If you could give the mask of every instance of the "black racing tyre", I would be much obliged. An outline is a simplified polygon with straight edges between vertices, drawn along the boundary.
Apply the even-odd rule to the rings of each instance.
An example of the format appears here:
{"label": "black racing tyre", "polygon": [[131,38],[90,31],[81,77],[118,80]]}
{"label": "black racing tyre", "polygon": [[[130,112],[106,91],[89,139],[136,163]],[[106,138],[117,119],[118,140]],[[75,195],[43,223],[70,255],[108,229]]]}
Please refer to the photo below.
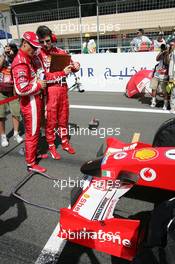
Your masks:
{"label": "black racing tyre", "polygon": [[171,118],[163,123],[159,128],[155,134],[153,141],[153,147],[164,147],[175,146],[175,118]]}
{"label": "black racing tyre", "polygon": [[83,189],[81,187],[75,186],[71,191],[71,206],[72,208],[74,204],[75,204],[79,197],[82,193]]}
{"label": "black racing tyre", "polygon": [[92,176],[100,177],[101,175],[101,166],[102,158],[95,160],[93,160],[86,162],[81,166],[80,171],[84,174]]}

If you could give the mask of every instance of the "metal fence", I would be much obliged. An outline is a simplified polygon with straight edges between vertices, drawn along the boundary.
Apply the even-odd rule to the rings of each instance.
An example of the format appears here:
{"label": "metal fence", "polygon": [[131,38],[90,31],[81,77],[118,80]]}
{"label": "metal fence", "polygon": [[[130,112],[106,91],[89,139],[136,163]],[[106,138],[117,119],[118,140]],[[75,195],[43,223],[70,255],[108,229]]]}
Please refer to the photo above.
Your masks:
{"label": "metal fence", "polygon": [[[171,29],[175,26],[175,16],[171,13],[172,8],[175,8],[175,0],[156,0],[152,1],[148,0],[115,0],[117,1],[93,0],[86,1],[77,0],[77,4],[71,7],[53,9],[49,10],[49,0],[48,3],[48,10],[42,11],[29,12],[17,13],[13,12],[13,23],[17,25],[19,32],[20,25],[25,24],[42,22],[47,25],[47,21],[60,21],[66,19],[78,18],[80,25],[86,16],[90,16],[95,17],[95,22],[97,26],[96,32],[90,33],[90,38],[94,39],[97,45],[97,52],[100,52],[104,50],[110,49],[115,52],[120,51],[129,51],[130,42],[135,36],[136,29],[142,27],[141,25],[150,23],[149,16],[142,15],[139,11],[158,10],[166,12],[166,17],[162,16],[154,20],[150,26],[145,29],[146,35],[152,39],[157,38],[158,32],[163,29],[166,38],[171,33]],[[61,40],[59,39],[58,45],[63,48],[76,52],[80,52],[82,48],[82,45],[85,39],[85,32],[82,31],[80,26],[80,30],[79,34],[75,34],[70,36],[65,35],[61,36]],[[101,32],[100,25],[105,21],[110,24],[110,22],[115,14],[119,15],[128,14],[122,23],[124,29],[119,28],[109,32]],[[135,29],[130,29],[130,23],[129,16],[135,13]],[[171,12],[168,17],[167,12]],[[163,28],[159,28],[160,25]]]}
{"label": "metal fence", "polygon": [[18,19],[18,23],[21,24],[35,23],[40,22],[44,22],[56,20],[60,20],[79,17],[79,11],[78,7],[72,7],[68,8],[65,8],[49,10],[43,11],[29,12],[18,14],[17,15]]}

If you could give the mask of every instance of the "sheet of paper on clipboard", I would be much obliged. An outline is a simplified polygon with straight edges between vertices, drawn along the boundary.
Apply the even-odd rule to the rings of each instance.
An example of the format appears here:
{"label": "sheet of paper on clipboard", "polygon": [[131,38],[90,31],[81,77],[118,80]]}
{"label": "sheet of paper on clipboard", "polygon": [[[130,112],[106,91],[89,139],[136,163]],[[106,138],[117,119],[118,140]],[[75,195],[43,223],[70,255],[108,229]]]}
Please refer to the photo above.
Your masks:
{"label": "sheet of paper on clipboard", "polygon": [[50,72],[53,72],[65,70],[63,69],[70,64],[71,60],[71,56],[67,54],[54,54],[54,52],[51,56]]}

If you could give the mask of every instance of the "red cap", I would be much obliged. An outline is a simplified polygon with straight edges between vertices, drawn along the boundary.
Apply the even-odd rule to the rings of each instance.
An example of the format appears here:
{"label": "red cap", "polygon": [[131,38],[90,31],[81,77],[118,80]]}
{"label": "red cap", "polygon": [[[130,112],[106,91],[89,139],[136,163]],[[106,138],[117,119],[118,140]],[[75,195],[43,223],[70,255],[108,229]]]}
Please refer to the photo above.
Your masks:
{"label": "red cap", "polygon": [[33,32],[28,31],[24,33],[22,37],[22,38],[28,42],[33,46],[38,48],[41,47],[41,46],[38,39],[37,35]]}

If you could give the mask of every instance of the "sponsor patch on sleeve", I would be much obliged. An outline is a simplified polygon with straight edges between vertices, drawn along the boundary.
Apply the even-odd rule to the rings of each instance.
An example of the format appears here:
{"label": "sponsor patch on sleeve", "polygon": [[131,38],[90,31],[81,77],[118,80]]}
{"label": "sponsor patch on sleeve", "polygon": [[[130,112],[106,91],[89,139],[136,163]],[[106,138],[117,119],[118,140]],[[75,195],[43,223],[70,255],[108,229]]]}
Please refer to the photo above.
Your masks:
{"label": "sponsor patch on sleeve", "polygon": [[28,84],[28,82],[22,82],[21,84],[20,82],[20,87],[21,89],[25,88]]}

